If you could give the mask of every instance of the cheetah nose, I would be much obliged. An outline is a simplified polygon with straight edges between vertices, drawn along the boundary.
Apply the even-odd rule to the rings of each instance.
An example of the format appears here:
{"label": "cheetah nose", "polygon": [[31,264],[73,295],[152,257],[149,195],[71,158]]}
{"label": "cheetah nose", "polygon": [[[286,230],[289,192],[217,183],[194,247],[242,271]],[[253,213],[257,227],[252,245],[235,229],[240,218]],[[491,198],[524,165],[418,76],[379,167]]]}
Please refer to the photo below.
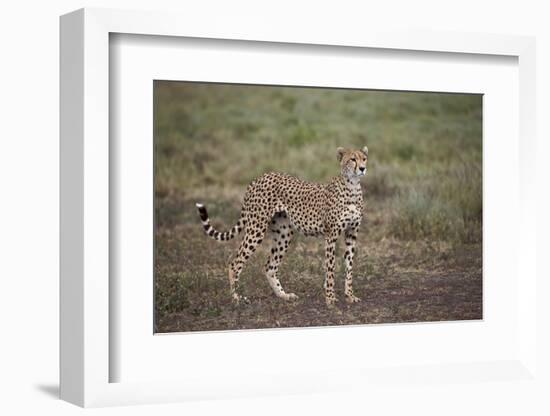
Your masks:
{"label": "cheetah nose", "polygon": [[359,168],[361,172],[365,172],[366,168],[367,167],[361,167]]}

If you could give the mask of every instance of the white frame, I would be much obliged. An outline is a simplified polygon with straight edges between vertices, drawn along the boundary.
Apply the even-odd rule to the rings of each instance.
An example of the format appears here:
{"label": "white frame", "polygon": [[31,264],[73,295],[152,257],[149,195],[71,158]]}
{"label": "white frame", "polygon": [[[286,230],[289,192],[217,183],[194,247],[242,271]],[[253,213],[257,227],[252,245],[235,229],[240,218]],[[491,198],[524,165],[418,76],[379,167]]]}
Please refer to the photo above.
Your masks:
{"label": "white frame", "polygon": [[[519,185],[518,136],[518,61],[511,57],[463,54],[439,54],[424,52],[264,43],[241,41],[154,37],[119,34],[110,37],[110,216],[110,254],[113,266],[110,271],[111,304],[110,315],[111,381],[128,383],[185,378],[218,378],[220,374],[238,374],[240,378],[264,379],[284,367],[296,373],[310,374],[319,371],[321,362],[326,370],[352,364],[363,369],[447,362],[480,362],[515,357],[517,334],[516,316],[517,254],[517,224],[510,224],[509,218],[518,218]],[[291,330],[277,329],[227,333],[223,331],[152,336],[154,303],[153,278],[154,263],[153,184],[153,83],[156,79],[188,81],[310,86],[336,88],[382,89],[483,94],[484,237],[483,242],[483,320],[407,325],[364,325]],[[328,357],[325,350],[346,351],[345,356],[335,354]],[[504,223],[508,239],[499,237]],[[395,350],[391,347],[404,344],[408,348]]]}
{"label": "white frame", "polygon": [[[109,229],[109,33],[118,33],[343,46],[514,56],[518,58],[520,75],[520,138],[523,145],[518,149],[521,169],[520,186],[520,243],[526,247],[535,247],[536,210],[534,194],[535,154],[535,43],[533,38],[511,36],[452,33],[362,31],[360,35],[351,33],[328,34],[320,27],[304,32],[274,25],[239,26],[239,33],[230,22],[220,21],[214,26],[202,27],[200,20],[172,14],[91,9],[83,9],[61,17],[61,320],[61,398],[82,406],[92,406],[175,401],[210,397],[208,380],[162,383],[109,383]],[[518,290],[518,323],[520,330],[520,355],[517,360],[502,364],[519,378],[536,375],[536,291],[535,250],[521,250],[518,267],[522,272],[522,282]],[[302,375],[295,375],[291,384],[285,377],[284,392],[318,392],[328,388],[323,383],[305,384]],[[263,394],[267,391],[253,381],[241,387],[241,393],[233,391],[227,396]],[[369,377],[360,374],[353,377],[354,383],[369,383]],[[382,368],[374,377],[378,380],[392,376]],[[449,377],[468,370],[466,365],[460,369],[449,369]],[[231,380],[231,375],[220,375],[220,383]],[[338,386],[348,388],[350,381]]]}

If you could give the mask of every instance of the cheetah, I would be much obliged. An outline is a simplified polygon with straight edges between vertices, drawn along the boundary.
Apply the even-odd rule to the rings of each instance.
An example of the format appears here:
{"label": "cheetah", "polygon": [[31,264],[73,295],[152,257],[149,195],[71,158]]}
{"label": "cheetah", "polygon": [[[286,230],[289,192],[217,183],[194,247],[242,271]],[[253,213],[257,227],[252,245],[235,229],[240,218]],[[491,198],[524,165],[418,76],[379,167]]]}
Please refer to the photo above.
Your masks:
{"label": "cheetah", "polygon": [[286,293],[277,276],[279,266],[296,230],[307,236],[325,237],[325,277],[324,284],[325,298],[327,306],[333,306],[337,302],[334,286],[335,251],[337,239],[343,232],[345,239],[345,287],[344,292],[348,303],[360,302],[359,298],[354,295],[352,284],[352,268],[358,230],[362,220],[364,203],[360,179],[367,174],[368,147],[364,146],[361,150],[337,149],[337,159],[340,164],[340,175],[333,178],[326,184],[307,182],[293,176],[283,173],[272,172],[262,175],[251,182],[246,191],[240,217],[237,223],[230,231],[220,232],[214,229],[210,222],[205,205],[196,203],[205,234],[218,241],[228,241],[244,230],[244,236],[237,253],[229,265],[229,277],[230,293],[234,301],[248,300],[239,293],[238,287],[240,275],[246,262],[266,236],[270,237],[270,252],[265,271],[268,282],[277,297],[286,300],[294,300],[298,298],[294,293]]}

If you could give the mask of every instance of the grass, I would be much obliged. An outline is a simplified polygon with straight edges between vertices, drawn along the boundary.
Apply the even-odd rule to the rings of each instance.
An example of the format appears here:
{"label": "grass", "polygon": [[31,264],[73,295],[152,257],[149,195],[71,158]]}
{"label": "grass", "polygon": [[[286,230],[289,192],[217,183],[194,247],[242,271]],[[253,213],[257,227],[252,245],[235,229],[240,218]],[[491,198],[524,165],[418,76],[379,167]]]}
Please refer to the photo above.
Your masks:
{"label": "grass", "polygon": [[[157,331],[269,327],[473,318],[481,316],[482,156],[482,108],[480,95],[415,93],[222,85],[173,82],[155,82],[155,174],[156,232],[155,307]],[[238,240],[223,244],[206,238],[201,231],[194,205],[199,200],[207,205],[214,225],[226,230],[236,222],[246,185],[257,176],[270,170],[287,172],[308,180],[324,182],[338,173],[335,150],[339,146],[360,148],[369,145],[369,175],[364,179],[367,219],[360,232],[358,257],[355,264],[357,288],[368,301],[336,312],[326,310],[322,303],[322,242],[298,236],[282,264],[281,275],[282,285],[302,297],[293,305],[274,299],[263,275],[266,253],[254,255],[243,273],[243,292],[257,301],[246,309],[230,305],[227,284],[227,263],[237,248]]]}

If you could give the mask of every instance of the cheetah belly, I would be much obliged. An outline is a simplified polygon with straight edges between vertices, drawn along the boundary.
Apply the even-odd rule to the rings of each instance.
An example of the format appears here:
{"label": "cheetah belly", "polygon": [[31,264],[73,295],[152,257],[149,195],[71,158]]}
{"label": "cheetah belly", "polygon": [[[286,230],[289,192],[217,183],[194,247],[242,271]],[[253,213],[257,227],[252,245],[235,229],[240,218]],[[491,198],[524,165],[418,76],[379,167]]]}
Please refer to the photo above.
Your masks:
{"label": "cheetah belly", "polygon": [[324,233],[324,206],[325,196],[323,188],[317,185],[305,184],[299,181],[295,186],[288,189],[280,190],[277,200],[277,206],[284,209],[287,213],[289,217],[291,225],[297,230],[307,236],[316,236]]}
{"label": "cheetah belly", "polygon": [[317,236],[324,233],[323,220],[320,212],[316,212],[311,210],[304,210],[300,207],[291,205],[283,206],[283,210],[287,213],[292,227],[307,236]]}

